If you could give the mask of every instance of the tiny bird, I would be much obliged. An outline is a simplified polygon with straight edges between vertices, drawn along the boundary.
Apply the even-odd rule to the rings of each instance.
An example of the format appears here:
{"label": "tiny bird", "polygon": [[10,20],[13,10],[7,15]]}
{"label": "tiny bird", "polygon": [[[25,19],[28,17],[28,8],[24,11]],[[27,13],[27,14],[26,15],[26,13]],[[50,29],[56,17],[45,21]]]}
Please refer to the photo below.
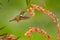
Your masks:
{"label": "tiny bird", "polygon": [[24,11],[23,11],[13,19],[9,21],[12,22],[10,21],[15,21],[19,22],[20,20],[29,19],[30,17],[30,15]]}

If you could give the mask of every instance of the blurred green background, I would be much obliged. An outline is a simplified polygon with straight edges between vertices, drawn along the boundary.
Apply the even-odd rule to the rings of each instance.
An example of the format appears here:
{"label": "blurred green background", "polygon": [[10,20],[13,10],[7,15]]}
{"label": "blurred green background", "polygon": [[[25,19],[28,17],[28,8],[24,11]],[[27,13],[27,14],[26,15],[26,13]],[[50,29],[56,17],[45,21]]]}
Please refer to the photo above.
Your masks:
{"label": "blurred green background", "polygon": [[[57,29],[56,25],[52,20],[51,18],[41,12],[40,12],[36,10],[35,11],[35,16],[30,18],[31,19],[23,20],[22,20],[19,22],[18,23],[14,21],[15,22],[10,22],[8,21],[18,15],[21,11],[25,10],[27,6],[26,4],[26,0],[0,0],[0,27],[5,26],[7,26],[2,30],[0,30],[0,34],[2,34],[8,32],[15,35],[16,37],[21,36],[19,39],[20,40],[44,40],[46,39],[42,36],[44,35],[38,34],[40,33],[33,32],[31,38],[29,38],[24,35],[25,33],[29,28],[29,27],[33,26],[34,27],[38,27],[45,30],[47,33],[47,34],[51,35],[51,40],[56,40],[56,35],[57,37],[56,33],[57,35]],[[39,5],[45,8],[46,9],[50,10],[51,11],[55,14],[56,14],[59,19],[59,24],[60,22],[60,0],[42,0],[44,1],[40,0],[31,0],[31,3],[34,3]],[[43,4],[43,2],[44,2],[44,3]]]}

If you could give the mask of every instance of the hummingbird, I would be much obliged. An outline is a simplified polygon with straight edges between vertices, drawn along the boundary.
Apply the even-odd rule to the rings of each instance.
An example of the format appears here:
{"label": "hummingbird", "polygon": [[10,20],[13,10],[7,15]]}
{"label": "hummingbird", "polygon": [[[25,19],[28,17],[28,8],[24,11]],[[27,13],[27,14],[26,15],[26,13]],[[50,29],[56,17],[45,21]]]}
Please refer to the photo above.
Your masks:
{"label": "hummingbird", "polygon": [[9,21],[12,22],[10,21],[15,21],[19,22],[21,20],[29,19],[30,17],[30,15],[24,11],[23,11],[13,19]]}

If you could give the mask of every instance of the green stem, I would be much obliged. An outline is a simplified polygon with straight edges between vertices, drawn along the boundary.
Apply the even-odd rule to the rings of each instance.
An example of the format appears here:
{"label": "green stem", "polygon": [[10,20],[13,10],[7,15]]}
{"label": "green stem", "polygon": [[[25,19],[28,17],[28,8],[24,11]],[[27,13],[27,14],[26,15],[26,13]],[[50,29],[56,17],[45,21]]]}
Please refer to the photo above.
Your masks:
{"label": "green stem", "polygon": [[26,0],[27,8],[31,7],[30,6],[30,1],[32,0]]}

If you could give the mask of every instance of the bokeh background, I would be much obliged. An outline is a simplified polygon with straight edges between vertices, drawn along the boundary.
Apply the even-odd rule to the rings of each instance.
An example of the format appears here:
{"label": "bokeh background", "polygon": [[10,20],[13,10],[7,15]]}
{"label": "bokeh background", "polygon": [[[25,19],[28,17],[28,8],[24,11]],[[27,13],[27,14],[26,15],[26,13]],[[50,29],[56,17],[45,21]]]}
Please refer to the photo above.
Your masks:
{"label": "bokeh background", "polygon": [[[45,30],[47,33],[47,34],[51,35],[51,40],[56,40],[56,35],[57,37],[56,33],[57,35],[57,29],[56,25],[52,20],[51,18],[41,12],[40,12],[36,10],[35,11],[35,16],[30,18],[31,19],[23,20],[22,20],[19,22],[18,23],[14,21],[12,22],[10,22],[8,21],[18,15],[21,11],[25,10],[27,6],[26,4],[26,0],[0,0],[0,27],[5,26],[7,26],[2,30],[0,30],[0,34],[7,33],[7,32],[12,34],[16,36],[16,37],[21,36],[18,40],[45,40],[44,36],[38,33],[34,32],[32,34],[31,38],[26,37],[24,34],[29,28],[29,27],[33,26],[34,27],[38,27]],[[31,0],[31,3],[34,3],[39,5],[45,8],[46,9],[47,9],[51,11],[55,14],[56,14],[59,19],[59,24],[60,22],[60,0],[42,0],[44,1],[40,0]]]}

